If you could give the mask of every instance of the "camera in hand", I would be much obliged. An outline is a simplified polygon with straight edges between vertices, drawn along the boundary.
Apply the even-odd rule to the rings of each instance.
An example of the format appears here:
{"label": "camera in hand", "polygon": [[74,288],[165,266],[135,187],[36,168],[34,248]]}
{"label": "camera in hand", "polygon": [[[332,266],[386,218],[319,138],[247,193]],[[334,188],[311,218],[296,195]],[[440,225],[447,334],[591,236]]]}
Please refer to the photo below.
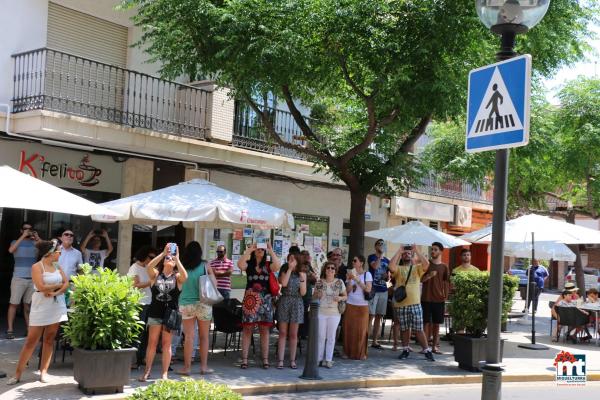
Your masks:
{"label": "camera in hand", "polygon": [[405,245],[403,249],[406,251],[412,251],[412,246],[408,245],[406,247]]}

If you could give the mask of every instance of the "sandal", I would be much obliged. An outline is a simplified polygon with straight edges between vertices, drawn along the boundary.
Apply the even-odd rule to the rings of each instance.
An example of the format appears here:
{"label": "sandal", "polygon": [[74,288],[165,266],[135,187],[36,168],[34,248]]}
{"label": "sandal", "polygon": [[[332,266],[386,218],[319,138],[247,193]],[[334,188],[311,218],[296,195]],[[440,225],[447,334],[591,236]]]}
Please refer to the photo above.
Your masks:
{"label": "sandal", "polygon": [[148,382],[146,381],[150,378],[150,374],[149,373],[145,373],[137,379],[139,380],[137,381],[142,382]]}
{"label": "sandal", "polygon": [[242,363],[240,364],[240,368],[243,369],[247,369],[248,367],[248,359],[246,358],[244,359],[242,359]]}
{"label": "sandal", "polygon": [[284,360],[279,360],[277,367],[277,369],[283,369],[284,367]]}
{"label": "sandal", "polygon": [[295,361],[291,361],[290,364],[290,368],[293,369],[297,369],[297,365]]}
{"label": "sandal", "polygon": [[7,381],[7,385],[15,385],[19,383],[20,383],[20,378],[12,377]]}
{"label": "sandal", "polygon": [[270,367],[270,365],[268,359],[263,359],[262,368],[265,369],[269,369]]}
{"label": "sandal", "polygon": [[15,339],[15,335],[13,331],[7,331],[6,334],[6,339],[10,340]]}

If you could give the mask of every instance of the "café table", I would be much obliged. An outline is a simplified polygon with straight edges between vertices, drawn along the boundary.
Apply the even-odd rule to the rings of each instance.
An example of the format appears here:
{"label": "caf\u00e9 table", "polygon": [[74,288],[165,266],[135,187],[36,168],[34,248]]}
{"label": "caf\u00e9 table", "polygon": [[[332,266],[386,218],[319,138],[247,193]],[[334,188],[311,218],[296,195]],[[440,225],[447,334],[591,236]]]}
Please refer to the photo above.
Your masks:
{"label": "caf\u00e9 table", "polygon": [[579,308],[586,311],[590,313],[594,313],[595,317],[595,331],[596,339],[595,341],[597,346],[600,345],[600,332],[598,332],[600,313],[600,306],[597,306],[592,304],[588,304],[584,303]]}

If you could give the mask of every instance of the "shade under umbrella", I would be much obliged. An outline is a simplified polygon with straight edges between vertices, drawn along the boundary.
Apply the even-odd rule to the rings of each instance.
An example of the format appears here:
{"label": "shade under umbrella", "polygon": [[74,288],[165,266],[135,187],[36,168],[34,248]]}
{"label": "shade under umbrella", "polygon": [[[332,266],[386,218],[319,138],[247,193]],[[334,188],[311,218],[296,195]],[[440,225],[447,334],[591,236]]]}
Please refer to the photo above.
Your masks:
{"label": "shade under umbrella", "polygon": [[101,204],[117,214],[117,217],[98,214],[91,217],[96,221],[107,222],[125,221],[142,225],[172,225],[181,222],[188,226],[230,228],[251,225],[266,229],[276,227],[294,227],[293,216],[286,211],[221,188],[210,182],[200,179],[194,179],[169,187],[135,195]]}
{"label": "shade under umbrella", "polygon": [[8,166],[0,166],[0,181],[4,187],[0,195],[0,207],[46,211],[79,215],[87,215],[103,213],[109,215],[117,215],[108,209],[53,185],[16,170]]}
{"label": "shade under umbrella", "polygon": [[[531,242],[533,232],[535,237],[535,242],[558,242],[568,244],[591,244],[600,243],[600,231],[595,230],[562,221],[544,216],[534,214],[530,214],[505,222],[505,243],[522,243]],[[459,238],[472,242],[489,243],[492,239],[492,225],[487,227],[464,235]]]}
{"label": "shade under umbrella", "polygon": [[447,247],[454,247],[466,245],[470,245],[470,243],[440,231],[431,228],[418,221],[411,221],[406,224],[367,232],[364,234],[369,237],[380,239],[394,243],[413,244],[429,246],[434,242],[438,242]]}
{"label": "shade under umbrella", "polygon": [[[539,242],[535,241],[535,255],[536,259],[574,262],[576,259],[576,254],[571,251],[565,244],[556,242]],[[504,248],[504,255],[506,256],[522,258],[531,258],[533,246],[531,242],[525,242],[523,243],[505,243]]]}

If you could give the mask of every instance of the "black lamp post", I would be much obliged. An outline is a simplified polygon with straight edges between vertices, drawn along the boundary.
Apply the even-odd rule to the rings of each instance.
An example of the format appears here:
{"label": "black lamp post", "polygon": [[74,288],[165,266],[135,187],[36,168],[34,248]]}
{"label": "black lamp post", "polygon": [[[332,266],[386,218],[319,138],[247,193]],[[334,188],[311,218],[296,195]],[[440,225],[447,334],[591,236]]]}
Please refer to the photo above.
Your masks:
{"label": "black lamp post", "polygon": [[[501,384],[503,367],[500,363],[500,335],[502,307],[504,240],[506,214],[508,166],[508,149],[501,149],[496,151],[496,157],[494,185],[492,243],[490,287],[488,306],[488,337],[485,363],[482,367],[483,374],[482,385],[482,400],[501,400]],[[525,33],[539,22],[548,10],[550,0],[476,0],[476,9],[482,23],[495,33],[501,36],[501,50],[495,55],[498,61],[506,60],[516,56],[514,49],[517,34]]]}

